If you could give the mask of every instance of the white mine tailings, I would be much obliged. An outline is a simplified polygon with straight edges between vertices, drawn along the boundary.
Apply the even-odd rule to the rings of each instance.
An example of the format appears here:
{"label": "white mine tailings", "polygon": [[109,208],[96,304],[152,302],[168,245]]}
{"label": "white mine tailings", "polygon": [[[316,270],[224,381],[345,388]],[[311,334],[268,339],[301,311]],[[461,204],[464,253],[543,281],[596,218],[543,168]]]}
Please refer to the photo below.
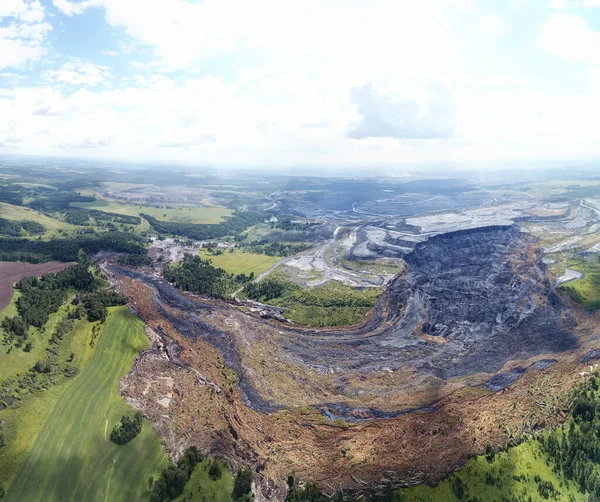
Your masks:
{"label": "white mine tailings", "polygon": [[578,279],[584,278],[584,273],[582,272],[570,269],[566,269],[564,274],[558,278],[556,280],[554,285],[557,286]]}

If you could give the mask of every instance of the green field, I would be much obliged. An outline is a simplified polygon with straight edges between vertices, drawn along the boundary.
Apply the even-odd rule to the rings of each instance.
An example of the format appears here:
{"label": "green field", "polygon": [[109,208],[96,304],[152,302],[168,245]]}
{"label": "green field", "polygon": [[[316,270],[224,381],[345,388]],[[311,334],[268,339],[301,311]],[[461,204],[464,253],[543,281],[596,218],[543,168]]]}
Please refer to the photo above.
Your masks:
{"label": "green field", "polygon": [[119,380],[130,369],[133,359],[147,344],[142,321],[131,314],[126,307],[113,308],[100,335],[89,364],[68,384],[55,403],[36,438],[24,464],[7,492],[5,500],[18,502],[25,501],[125,501],[140,500],[146,488],[149,477],[155,473],[167,459],[158,437],[146,420],[141,433],[127,445],[117,446],[108,439],[110,431],[124,413],[132,412],[131,408],[119,395]]}
{"label": "green field", "polygon": [[231,210],[227,208],[218,206],[209,207],[174,208],[170,209],[138,204],[129,204],[110,200],[99,199],[95,201],[87,203],[71,203],[72,206],[109,212],[133,216],[139,216],[141,212],[161,220],[184,223],[195,223],[199,224],[220,223],[224,217],[231,215]]}
{"label": "green field", "polygon": [[580,271],[585,274],[584,278],[572,281],[558,287],[558,290],[580,304],[585,310],[592,311],[600,308],[600,261],[594,256],[593,258],[581,259],[570,259],[567,263],[567,268]]}
{"label": "green field", "polygon": [[195,468],[187,483],[183,494],[175,499],[174,502],[210,502],[232,502],[232,494],[234,483],[233,477],[223,465],[221,470],[222,476],[220,479],[214,480],[207,474],[212,460],[205,460],[199,464]]}
{"label": "green field", "polygon": [[56,234],[60,231],[73,231],[81,228],[74,225],[59,221],[27,207],[13,205],[4,203],[0,203],[0,217],[10,220],[17,221],[31,221],[39,223],[48,229],[44,235],[45,238],[56,237]]}
{"label": "green field", "polygon": [[[9,347],[3,343],[0,346],[0,382],[19,373],[23,373],[29,370],[38,360],[43,359],[46,355],[46,348],[48,344],[48,333],[52,333],[57,323],[64,315],[68,305],[64,305],[57,313],[50,314],[48,323],[45,326],[46,332],[42,332],[34,327],[30,327],[27,341],[32,343],[32,350],[26,353],[23,348],[15,347],[7,354]],[[16,301],[20,296],[19,290],[14,290],[13,297],[10,304],[0,312],[0,322],[6,317],[12,317],[17,315]],[[4,330],[0,327],[1,339],[4,335]]]}
{"label": "green field", "polygon": [[367,314],[372,310],[383,289],[379,288],[366,288],[360,289],[345,285],[337,281],[330,281],[320,286],[307,288],[291,283],[276,269],[259,284],[271,281],[284,285],[283,292],[280,296],[273,298],[257,298],[264,303],[285,308],[284,316],[297,323],[316,327],[352,325],[362,322]]}
{"label": "green field", "polygon": [[279,258],[261,254],[251,253],[239,250],[235,250],[232,254],[228,250],[224,250],[223,254],[214,256],[204,249],[200,250],[200,257],[204,259],[210,259],[213,265],[218,268],[222,268],[229,273],[236,274],[243,273],[247,275],[253,272],[257,276],[266,271],[279,260]]}
{"label": "green field", "polygon": [[[495,458],[491,463],[483,456],[473,458],[458,472],[443,480],[435,487],[420,485],[399,491],[401,502],[453,502],[472,500],[491,502],[516,501],[536,501],[551,500],[568,502],[587,501],[588,497],[577,490],[573,482],[567,483],[556,475],[550,466],[548,460],[535,441],[530,440],[505,452],[496,454]],[[557,492],[550,497],[543,497],[539,487],[550,482]],[[460,486],[463,486],[463,496],[459,498]]]}

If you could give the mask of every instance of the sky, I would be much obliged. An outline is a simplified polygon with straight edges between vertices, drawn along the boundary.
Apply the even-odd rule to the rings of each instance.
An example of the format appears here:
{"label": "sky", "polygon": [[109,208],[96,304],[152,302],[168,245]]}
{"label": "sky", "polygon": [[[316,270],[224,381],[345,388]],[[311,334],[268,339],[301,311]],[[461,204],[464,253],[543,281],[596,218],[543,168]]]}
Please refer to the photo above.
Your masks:
{"label": "sky", "polygon": [[416,163],[500,163],[600,160],[600,0],[162,0],[0,0],[0,154],[75,156],[131,160],[177,161],[228,166],[368,166]]}

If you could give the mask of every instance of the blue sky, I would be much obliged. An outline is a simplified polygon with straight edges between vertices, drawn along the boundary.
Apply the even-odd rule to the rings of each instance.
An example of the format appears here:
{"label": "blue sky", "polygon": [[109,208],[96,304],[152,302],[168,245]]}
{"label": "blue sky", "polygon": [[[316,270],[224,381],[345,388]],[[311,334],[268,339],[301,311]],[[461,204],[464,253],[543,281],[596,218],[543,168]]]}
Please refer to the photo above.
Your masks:
{"label": "blue sky", "polygon": [[0,0],[0,153],[85,156],[137,160],[172,160],[221,165],[278,166],[311,165],[366,166],[432,162],[473,163],[477,164],[559,160],[598,160],[600,149],[600,0],[425,0],[421,2],[398,0],[257,0],[252,2],[223,0]]}

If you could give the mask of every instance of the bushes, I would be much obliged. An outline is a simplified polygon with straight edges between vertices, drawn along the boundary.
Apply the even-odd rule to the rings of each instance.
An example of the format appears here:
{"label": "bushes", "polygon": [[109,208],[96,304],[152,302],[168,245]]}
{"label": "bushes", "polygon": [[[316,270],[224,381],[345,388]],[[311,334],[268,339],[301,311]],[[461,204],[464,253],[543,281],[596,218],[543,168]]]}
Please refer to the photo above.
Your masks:
{"label": "bushes", "polygon": [[141,413],[137,412],[133,416],[123,415],[119,424],[115,425],[110,435],[110,440],[114,443],[120,445],[126,444],[132,440],[141,432],[143,420]]}

